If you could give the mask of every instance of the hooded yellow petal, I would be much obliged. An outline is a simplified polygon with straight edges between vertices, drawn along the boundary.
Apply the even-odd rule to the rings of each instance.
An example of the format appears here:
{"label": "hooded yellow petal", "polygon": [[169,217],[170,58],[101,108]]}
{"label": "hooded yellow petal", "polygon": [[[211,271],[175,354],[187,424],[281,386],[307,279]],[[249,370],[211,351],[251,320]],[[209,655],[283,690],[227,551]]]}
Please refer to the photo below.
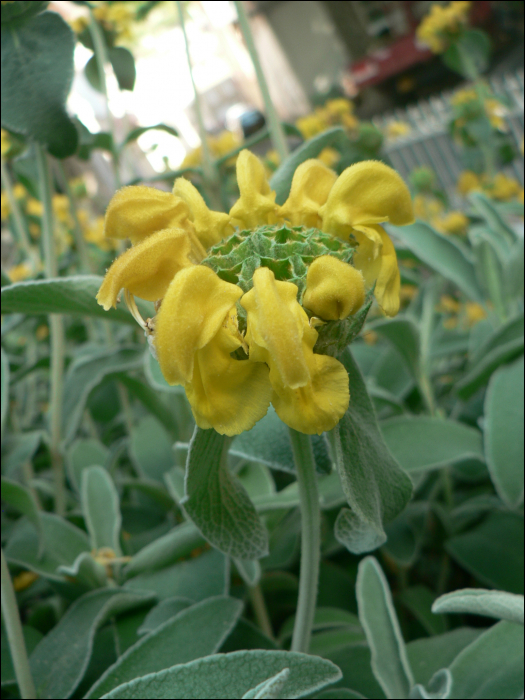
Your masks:
{"label": "hooded yellow petal", "polygon": [[173,194],[183,200],[190,210],[190,217],[194,225],[196,235],[199,240],[206,249],[214,245],[233,232],[233,228],[230,223],[229,215],[225,213],[213,211],[208,208],[203,198],[193,184],[185,178],[178,178],[175,182],[173,190]]}
{"label": "hooded yellow petal", "polygon": [[330,255],[326,255],[315,259],[309,267],[307,274],[307,284],[303,299],[303,306],[309,309],[318,317],[325,320],[337,320],[346,318],[349,314],[355,314],[365,301],[365,289],[363,275],[355,268]]}
{"label": "hooded yellow petal", "polygon": [[311,350],[308,355],[311,380],[306,386],[294,389],[284,386],[271,368],[270,377],[274,391],[272,397],[272,402],[279,417],[290,427],[300,432],[308,434],[320,434],[335,427],[347,410],[349,402],[349,384],[348,375],[343,365],[336,359],[330,356],[314,354]]}
{"label": "hooded yellow petal", "polygon": [[405,225],[414,221],[411,197],[408,188],[400,176],[393,169],[378,161],[363,161],[350,166],[340,175],[331,190],[326,203],[319,211],[323,221],[322,230],[337,236],[347,238],[353,226],[375,224],[388,221],[396,225]]}
{"label": "hooded yellow petal", "polygon": [[263,225],[275,223],[277,219],[276,215],[277,209],[275,202],[275,192],[271,191],[263,164],[254,154],[247,150],[242,150],[239,155],[236,166],[237,180],[240,192],[240,197],[230,211],[231,223],[237,227],[251,229]]}
{"label": "hooded yellow petal", "polygon": [[304,319],[308,322],[308,317],[297,301],[298,286],[288,282],[276,281],[273,273],[269,268],[261,267],[256,270],[253,276],[254,287],[242,297],[241,304],[248,312],[246,340],[250,349],[250,360],[257,362],[270,362],[270,358],[282,378],[284,384],[295,388],[305,385],[309,380],[309,374],[302,348],[302,342]]}
{"label": "hooded yellow petal", "polygon": [[238,287],[222,280],[208,267],[198,265],[183,270],[176,275],[166,293],[155,321],[155,344],[159,363],[168,384],[184,384],[192,381],[194,369],[194,360],[196,351],[205,347],[218,332],[227,314],[242,294],[242,290]]}
{"label": "hooded yellow petal", "polygon": [[347,372],[335,358],[314,354],[313,349],[319,333],[309,326],[308,316],[296,300],[297,287],[291,283],[276,281],[272,272],[267,268],[259,268],[254,275],[254,288],[242,298],[241,303],[248,312],[246,340],[249,346],[250,362],[267,362],[270,369],[270,380],[273,390],[272,401],[280,418],[292,428],[308,434],[321,433],[334,427],[347,409],[349,398]]}
{"label": "hooded yellow petal", "polygon": [[97,302],[107,310],[116,304],[117,298],[122,288],[127,289],[134,295],[146,300],[155,301],[162,298],[177,272],[193,264],[189,258],[191,246],[188,234],[180,229],[169,229],[156,232],[144,240],[131,247],[116,259],[108,270],[97,295]]}
{"label": "hooded yellow petal", "polygon": [[337,175],[331,170],[317,160],[312,159],[304,162],[297,168],[293,177],[290,193],[287,200],[280,210],[280,215],[290,222],[292,226],[320,227],[319,208],[326,203],[330,191],[337,179]]}
{"label": "hooded yellow petal", "polygon": [[133,244],[160,230],[171,228],[186,228],[189,220],[189,210],[186,204],[179,198],[170,193],[155,188],[143,186],[129,186],[118,190],[109,203],[105,218],[105,236],[111,238],[130,239]]}
{"label": "hooded yellow petal", "polygon": [[[359,244],[354,256],[353,261],[355,267],[362,272],[366,285],[370,287],[376,282],[374,296],[387,316],[395,316],[399,309],[400,277],[395,249],[390,238],[380,225],[361,227],[353,232]],[[374,252],[377,247],[376,242],[378,236],[381,241],[380,254],[374,257]],[[374,232],[374,242],[370,241]]]}
{"label": "hooded yellow petal", "polygon": [[374,296],[386,315],[392,317],[398,313],[400,304],[400,292],[401,282],[396,253],[392,241],[382,227],[377,227],[380,228],[383,241],[383,245],[381,255],[381,268],[376,283],[374,292]]}
{"label": "hooded yellow petal", "polygon": [[[254,363],[247,360],[236,360],[229,354],[241,345],[240,335],[236,325],[236,313],[234,307],[216,335],[206,346],[196,352],[193,379],[185,388],[197,425],[204,429],[212,427],[221,434],[232,436],[251,429],[267,412],[272,392],[268,367],[262,363]],[[234,327],[233,333],[230,326]]]}

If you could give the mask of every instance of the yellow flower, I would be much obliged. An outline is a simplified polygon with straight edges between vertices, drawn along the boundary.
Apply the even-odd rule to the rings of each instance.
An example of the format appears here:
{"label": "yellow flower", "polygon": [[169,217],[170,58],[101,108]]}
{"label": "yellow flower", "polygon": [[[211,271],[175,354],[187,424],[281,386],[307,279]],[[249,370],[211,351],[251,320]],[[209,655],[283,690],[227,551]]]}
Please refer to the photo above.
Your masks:
{"label": "yellow flower", "polygon": [[484,308],[479,304],[474,302],[467,302],[464,306],[467,320],[467,324],[470,328],[475,325],[480,321],[486,318],[486,312]]}
{"label": "yellow flower", "polygon": [[104,232],[104,217],[97,217],[92,224],[89,220],[89,214],[84,210],[82,209],[77,211],[77,217],[82,228],[83,236],[87,243],[91,243],[97,246],[102,250],[107,251],[114,250],[117,244],[118,243],[114,240],[106,238]]}
{"label": "yellow flower", "polygon": [[296,120],[295,124],[303,136],[305,140],[309,139],[324,131],[328,128],[326,122],[317,114],[310,114]]}
{"label": "yellow flower", "polygon": [[1,129],[0,136],[0,151],[2,156],[5,156],[9,151],[11,147],[11,142],[9,134],[5,129]]}
{"label": "yellow flower", "polygon": [[30,587],[39,577],[39,575],[31,571],[24,571],[16,575],[13,579],[13,587],[16,592],[20,592]]}
{"label": "yellow flower", "polygon": [[49,327],[44,324],[40,324],[36,330],[35,335],[37,339],[37,340],[42,341],[46,339],[49,335]]}
{"label": "yellow flower", "polygon": [[325,147],[319,154],[317,158],[320,161],[329,168],[333,167],[340,159],[340,153],[335,149],[329,147]]}
{"label": "yellow flower", "polygon": [[[237,179],[241,195],[228,214],[210,211],[192,183],[178,178],[171,194],[143,187],[128,187],[114,195],[105,218],[106,236],[131,238],[132,246],[113,263],[105,277],[96,299],[106,310],[115,305],[121,290],[125,290],[128,306],[148,335],[166,381],[184,386],[197,426],[231,436],[250,429],[266,412],[271,401],[282,420],[292,428],[310,434],[331,430],[345,413],[349,400],[348,375],[340,361],[323,352],[324,329],[336,329],[365,304],[366,290],[375,285],[375,294],[387,313],[394,313],[399,303],[399,276],[393,244],[378,223],[390,220],[394,224],[410,223],[413,218],[409,192],[397,173],[379,162],[358,163],[338,177],[318,160],[307,161],[296,169],[288,199],[280,208],[266,178],[263,164],[249,151],[241,151],[237,160]],[[155,302],[156,318],[141,320],[133,295]],[[355,254],[356,237],[361,245]]]}
{"label": "yellow flower", "polygon": [[435,228],[442,233],[460,235],[465,235],[469,224],[469,220],[466,215],[458,211],[452,211],[444,216],[433,221]]}
{"label": "yellow flower", "polygon": [[264,364],[232,358],[231,353],[243,346],[243,340],[238,328],[235,304],[243,294],[238,286],[221,280],[209,267],[194,265],[175,276],[162,302],[155,324],[155,344],[159,362],[167,381],[172,384],[183,384],[194,413],[197,424],[203,428],[213,428],[222,434],[233,435],[249,429],[267,413],[271,390],[268,381],[268,369]]}
{"label": "yellow flower", "polygon": [[492,198],[503,201],[507,201],[519,196],[521,187],[518,181],[514,178],[509,177],[503,173],[497,173],[491,182],[487,183],[484,188],[485,192]]}
{"label": "yellow flower", "polygon": [[69,21],[69,25],[75,34],[81,34],[89,25],[89,21],[88,17],[84,16],[80,16]]}
{"label": "yellow flower", "polygon": [[27,191],[25,187],[20,183],[16,183],[13,187],[13,193],[15,197],[17,200],[24,199],[27,194]]}
{"label": "yellow flower", "polygon": [[393,140],[403,137],[410,133],[411,129],[410,125],[408,123],[399,121],[393,121],[388,123],[386,130],[386,134],[388,139]]}
{"label": "yellow flower", "polygon": [[32,275],[32,269],[30,265],[26,263],[21,263],[8,269],[7,273],[12,282],[18,282],[26,279]]}
{"label": "yellow flower", "polygon": [[459,1],[453,2],[446,6],[435,4],[431,6],[430,13],[425,17],[416,30],[416,36],[421,43],[425,44],[435,53],[441,53],[447,49],[452,39],[467,25],[471,2]]}
{"label": "yellow flower", "polygon": [[452,297],[448,295],[443,295],[440,300],[437,310],[446,313],[457,314],[460,309],[460,304],[457,300]]}
{"label": "yellow flower", "polygon": [[266,363],[270,369],[270,381],[272,389],[272,401],[277,413],[286,424],[300,432],[319,433],[334,428],[347,410],[349,400],[348,377],[344,368],[334,357],[314,354],[313,349],[319,333],[309,325],[308,316],[297,301],[297,286],[288,282],[276,281],[273,272],[262,266],[254,272],[252,289],[242,297],[241,303],[247,312],[247,330],[246,339],[250,349],[250,359],[256,362]]}
{"label": "yellow flower", "polygon": [[466,170],[461,173],[458,180],[457,185],[457,189],[460,194],[464,196],[473,191],[481,189],[481,183],[480,179],[477,174],[470,170]]}
{"label": "yellow flower", "polygon": [[354,265],[362,272],[367,285],[375,284],[375,298],[388,316],[396,315],[399,309],[399,298],[400,278],[394,246],[380,223],[389,222],[395,225],[405,225],[415,222],[410,194],[404,182],[395,171],[379,161],[364,161],[352,165],[341,174],[330,191],[327,201],[319,210],[322,220],[322,230],[347,240],[350,235],[357,240],[359,247],[354,258]]}
{"label": "yellow flower", "polygon": [[58,221],[67,225],[72,225],[72,220],[70,212],[70,205],[69,200],[67,196],[62,194],[54,194],[52,198],[52,203],[53,211],[55,216]]}
{"label": "yellow flower", "polygon": [[43,205],[40,201],[36,199],[31,197],[27,202],[26,207],[27,214],[32,216],[41,217],[43,214]]}
{"label": "yellow flower", "polygon": [[6,192],[2,191],[1,193],[0,208],[1,220],[3,221],[8,219],[11,210],[9,200]]}

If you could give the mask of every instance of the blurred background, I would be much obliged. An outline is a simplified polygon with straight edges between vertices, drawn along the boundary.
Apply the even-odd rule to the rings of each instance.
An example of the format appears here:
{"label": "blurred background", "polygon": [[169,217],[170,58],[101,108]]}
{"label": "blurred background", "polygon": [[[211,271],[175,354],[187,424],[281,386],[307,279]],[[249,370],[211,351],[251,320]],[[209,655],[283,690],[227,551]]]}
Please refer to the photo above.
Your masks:
{"label": "blurred background", "polygon": [[[244,3],[274,105],[281,119],[292,124],[332,99],[342,96],[353,100],[353,117],[369,120],[388,135],[388,123],[400,121],[410,126],[410,135],[401,133],[386,146],[394,166],[406,177],[412,167],[429,164],[429,149],[441,151],[439,138],[446,130],[450,115],[447,93],[461,83],[461,76],[448,68],[416,35],[416,28],[434,3],[417,1],[372,2],[264,0]],[[133,90],[122,89],[110,68],[107,78],[109,104],[117,137],[123,137],[133,127],[164,123],[177,130],[177,138],[163,131],[144,132],[122,163],[124,181],[180,168],[200,144],[191,78],[186,66],[184,38],[173,2],[120,2],[106,4],[111,15],[100,20],[115,32],[114,44],[131,50],[136,73]],[[195,85],[201,99],[205,127],[211,136],[223,137],[217,149],[227,153],[238,139],[252,135],[264,125],[264,109],[254,70],[240,31],[234,4],[226,0],[185,2],[186,21]],[[523,132],[523,2],[473,2],[470,23],[489,32],[493,46],[491,67],[487,77],[496,91],[509,100],[507,123],[516,146]],[[80,33],[75,52],[75,77],[67,106],[92,133],[109,131],[106,101],[95,87],[89,38],[84,43],[86,8],[70,2],[53,2],[50,7],[60,13]],[[462,167],[452,146],[434,160],[437,175],[445,189],[451,190]],[[111,169],[101,152],[91,155],[100,180],[112,193]],[[303,137],[311,137],[312,125],[304,124]],[[521,167],[513,168],[522,183]],[[270,150],[267,143],[257,150]]]}

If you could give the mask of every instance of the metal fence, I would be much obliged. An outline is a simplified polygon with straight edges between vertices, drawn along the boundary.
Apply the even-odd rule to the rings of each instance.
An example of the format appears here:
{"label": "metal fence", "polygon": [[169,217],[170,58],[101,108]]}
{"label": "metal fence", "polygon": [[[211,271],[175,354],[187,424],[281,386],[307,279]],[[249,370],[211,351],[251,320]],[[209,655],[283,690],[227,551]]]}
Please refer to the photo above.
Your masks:
{"label": "metal fence", "polygon": [[[432,97],[405,108],[400,108],[373,118],[374,124],[383,131],[391,121],[406,121],[411,127],[410,133],[394,142],[386,143],[384,148],[394,167],[405,179],[415,167],[426,166],[431,167],[436,174],[439,184],[446,192],[453,206],[458,206],[460,202],[455,186],[459,175],[464,168],[461,159],[461,146],[455,143],[448,133],[447,125],[453,115],[449,97],[454,93],[450,91]],[[512,74],[490,77],[489,82],[495,94],[504,98],[510,105],[506,118],[509,134],[518,155],[512,163],[504,169],[506,173],[515,177],[523,184],[524,179],[522,146],[524,131],[524,74],[522,70]]]}

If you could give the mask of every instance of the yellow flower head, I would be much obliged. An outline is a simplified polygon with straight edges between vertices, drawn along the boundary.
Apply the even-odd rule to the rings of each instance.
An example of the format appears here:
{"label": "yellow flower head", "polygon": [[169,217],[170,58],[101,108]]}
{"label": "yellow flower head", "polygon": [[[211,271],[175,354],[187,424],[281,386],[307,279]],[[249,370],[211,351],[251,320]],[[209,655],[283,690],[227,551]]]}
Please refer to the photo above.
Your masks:
{"label": "yellow flower head", "polygon": [[1,129],[0,136],[0,151],[2,156],[5,156],[9,151],[11,147],[11,142],[9,134],[5,129]]}
{"label": "yellow flower head", "polygon": [[452,2],[446,6],[435,4],[431,6],[430,12],[423,20],[417,29],[416,33],[417,37],[421,43],[425,44],[435,53],[442,53],[447,49],[452,39],[467,25],[471,2],[462,1]]}
{"label": "yellow flower head", "polygon": [[470,170],[466,170],[461,173],[458,180],[457,185],[457,190],[461,195],[465,196],[472,191],[479,190],[481,189],[481,183],[480,179],[477,174]]}
{"label": "yellow flower head", "polygon": [[30,265],[26,263],[21,263],[10,268],[7,273],[12,282],[18,282],[26,279],[32,275],[32,269]]}
{"label": "yellow flower head", "polygon": [[10,214],[11,208],[9,203],[9,199],[6,192],[2,191],[1,194],[1,207],[0,205],[1,219],[2,221],[7,220]]}
{"label": "yellow flower head", "polygon": [[409,124],[405,122],[397,121],[392,121],[387,124],[386,130],[386,135],[388,139],[392,140],[396,140],[403,137],[407,135],[411,132],[411,128]]}
{"label": "yellow flower head", "polygon": [[41,217],[43,214],[43,205],[40,201],[36,199],[31,197],[27,202],[26,207],[27,214],[32,216]]}
{"label": "yellow flower head", "polygon": [[438,218],[433,221],[435,228],[442,233],[460,235],[466,235],[469,222],[469,220],[466,215],[459,211],[452,211],[442,217]]}
{"label": "yellow flower head", "polygon": [[519,197],[521,189],[522,189],[519,183],[515,178],[509,177],[503,173],[497,173],[492,180],[484,186],[484,190],[488,196],[501,201],[507,201]]}
{"label": "yellow flower head", "polygon": [[[345,413],[349,400],[348,376],[342,364],[332,356],[358,333],[371,302],[372,290],[386,313],[395,314],[399,305],[399,275],[394,247],[379,223],[388,221],[400,225],[414,221],[409,191],[398,175],[384,164],[372,161],[349,167],[339,178],[318,160],[306,161],[296,169],[287,201],[279,207],[265,175],[264,165],[249,151],[241,151],[237,160],[237,180],[241,195],[228,214],[209,210],[196,188],[182,177],[175,182],[172,194],[145,187],[128,187],[118,192],[111,201],[105,219],[106,237],[131,238],[132,246],[112,263],[96,298],[107,309],[115,305],[123,288],[131,311],[145,329],[167,382],[184,386],[198,426],[231,436],[250,429],[266,412],[271,401],[282,420],[296,430],[310,434],[331,430]],[[155,302],[157,316],[143,322],[132,297],[136,296]]]}

